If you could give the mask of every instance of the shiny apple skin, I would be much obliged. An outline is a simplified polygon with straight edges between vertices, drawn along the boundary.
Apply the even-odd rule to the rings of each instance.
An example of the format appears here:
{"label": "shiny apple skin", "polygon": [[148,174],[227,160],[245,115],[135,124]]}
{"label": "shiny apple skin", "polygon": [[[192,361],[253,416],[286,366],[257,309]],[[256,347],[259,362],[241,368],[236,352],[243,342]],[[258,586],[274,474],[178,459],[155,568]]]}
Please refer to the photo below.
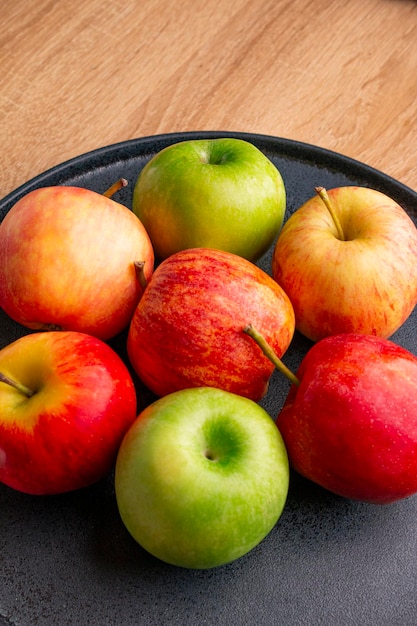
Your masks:
{"label": "shiny apple skin", "polygon": [[321,340],[312,347],[303,360],[298,371],[300,387],[292,386],[287,399],[277,419],[277,424],[284,439],[292,467],[303,476],[340,496],[377,504],[387,504],[411,496],[417,492],[417,357],[408,351],[386,339],[358,334],[342,334]]}
{"label": "shiny apple skin", "polygon": [[259,405],[245,398],[215,388],[195,388],[182,390],[159,399],[142,411],[123,439],[117,458],[115,476],[115,493],[121,518],[133,538],[150,553],[164,561],[184,568],[203,569],[221,566],[243,556],[261,542],[277,523],[284,509],[289,485],[288,458],[282,438],[273,420]]}
{"label": "shiny apple skin", "polygon": [[294,306],[297,330],[315,342],[329,335],[347,332],[369,334],[388,338],[406,321],[417,303],[417,229],[408,214],[393,199],[375,190],[352,185],[329,190],[328,194],[346,234],[346,241],[339,240],[331,215],[319,196],[310,199],[288,219],[277,240],[272,259],[272,275],[288,294]]}
{"label": "shiny apple skin", "polygon": [[182,141],[168,146],[153,156],[141,171],[134,188],[132,207],[147,229],[159,261],[185,248],[208,247],[229,251],[255,262],[270,248],[282,226],[286,207],[286,191],[281,174],[269,158],[253,144],[242,139],[223,137],[223,138]]}
{"label": "shiny apple skin", "polygon": [[105,340],[111,338],[127,327],[143,291],[135,271],[135,262],[144,262],[145,277],[149,279],[153,271],[154,257],[152,245],[145,229],[136,216],[127,208],[111,199],[87,189],[75,187],[56,186],[38,189],[27,194],[13,206],[0,225],[0,305],[12,319],[33,330],[56,328],[88,333]]}
{"label": "shiny apple skin", "polygon": [[121,440],[136,417],[137,403],[135,389],[129,371],[118,355],[104,342],[86,334],[70,331],[29,333],[0,350],[0,372],[36,391],[30,398],[5,383],[0,382],[0,481],[12,488],[33,495],[52,495],[83,488],[100,480],[112,469]]}
{"label": "shiny apple skin", "polygon": [[178,252],[167,259],[156,269],[133,316],[129,329],[127,345],[129,359],[140,378],[156,395],[161,396],[188,387],[210,386],[220,388],[258,401],[265,395],[274,367],[251,338],[242,331],[246,325],[253,324],[265,337],[279,356],[283,355],[291,343],[294,332],[294,315],[292,306],[286,294],[272,278],[254,264],[229,252],[204,248],[197,248]]}

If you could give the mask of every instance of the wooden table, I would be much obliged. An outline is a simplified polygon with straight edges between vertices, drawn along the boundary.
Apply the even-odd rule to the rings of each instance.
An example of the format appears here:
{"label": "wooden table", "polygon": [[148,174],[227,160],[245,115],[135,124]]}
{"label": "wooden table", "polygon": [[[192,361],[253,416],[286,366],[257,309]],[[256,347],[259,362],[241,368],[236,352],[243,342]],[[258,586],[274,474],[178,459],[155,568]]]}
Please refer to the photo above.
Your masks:
{"label": "wooden table", "polygon": [[291,0],[183,0],[176,2],[165,0],[60,0],[3,0],[0,42],[0,197],[52,166],[96,148],[133,138],[176,131],[201,130],[229,130],[268,134],[318,145],[363,161],[417,190],[417,4],[415,0]]}

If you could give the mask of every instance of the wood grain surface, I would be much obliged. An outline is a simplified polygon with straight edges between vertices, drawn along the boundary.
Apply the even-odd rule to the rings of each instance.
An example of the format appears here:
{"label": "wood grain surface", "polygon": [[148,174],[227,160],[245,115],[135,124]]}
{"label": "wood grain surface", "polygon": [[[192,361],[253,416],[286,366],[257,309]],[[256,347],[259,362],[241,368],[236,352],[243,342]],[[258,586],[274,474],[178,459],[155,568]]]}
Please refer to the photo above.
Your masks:
{"label": "wood grain surface", "polygon": [[95,148],[138,137],[171,132],[195,130],[229,130],[267,134],[310,143],[345,154],[385,172],[412,188],[417,190],[417,4],[416,0],[176,0],[2,0],[0,39],[0,197],[50,167]]}

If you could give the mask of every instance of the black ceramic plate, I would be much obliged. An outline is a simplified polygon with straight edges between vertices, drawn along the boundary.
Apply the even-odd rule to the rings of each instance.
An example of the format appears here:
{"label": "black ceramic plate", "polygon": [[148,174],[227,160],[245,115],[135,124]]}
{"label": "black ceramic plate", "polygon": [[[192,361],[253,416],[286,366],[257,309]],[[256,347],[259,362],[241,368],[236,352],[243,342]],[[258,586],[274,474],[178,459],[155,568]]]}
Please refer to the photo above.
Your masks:
{"label": "black ceramic plate", "polygon": [[[10,624],[22,626],[91,625],[106,626],[157,625],[300,626],[416,626],[417,617],[417,497],[384,507],[351,501],[337,497],[292,474],[289,496],[283,515],[269,536],[249,554],[229,565],[214,570],[194,571],[170,567],[147,554],[131,539],[118,517],[111,476],[94,487],[58,497],[29,497],[0,485],[0,626]],[[173,134],[128,141],[80,156],[40,175],[4,198],[0,205],[0,220],[20,197],[36,187],[61,184],[82,186],[102,192],[122,175],[131,183],[114,198],[130,207],[133,186],[140,169],[157,151],[178,140],[224,136],[243,138],[254,143],[276,164],[283,176],[287,191],[287,216],[314,193],[314,186],[331,187],[354,184],[373,187],[395,198],[417,222],[417,194],[393,179],[352,159],[310,145],[266,136],[225,132]],[[273,379],[264,405],[275,419],[289,388],[278,374]],[[392,339],[417,354],[416,311]],[[0,312],[0,347],[27,332]],[[295,370],[310,344],[297,334],[286,356],[286,363]],[[271,252],[259,262],[269,273]],[[112,343],[123,354],[123,335]]]}

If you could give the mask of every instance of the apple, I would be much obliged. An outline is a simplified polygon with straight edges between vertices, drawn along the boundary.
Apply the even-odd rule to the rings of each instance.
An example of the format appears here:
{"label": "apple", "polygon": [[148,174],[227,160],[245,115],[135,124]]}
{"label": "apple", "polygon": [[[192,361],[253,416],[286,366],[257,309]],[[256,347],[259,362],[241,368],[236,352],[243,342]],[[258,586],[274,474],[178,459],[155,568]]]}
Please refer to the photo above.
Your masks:
{"label": "apple", "polygon": [[292,214],[281,231],[274,248],[272,262],[272,275],[288,294],[295,310],[296,328],[309,339],[316,341],[329,335],[343,333],[364,333],[388,338],[406,321],[417,303],[417,229],[409,215],[392,199],[376,190],[354,186],[347,186],[328,190],[317,188],[318,193]]}
{"label": "apple", "polygon": [[286,206],[286,194],[283,180],[279,171],[261,150],[246,140],[231,138],[218,138],[182,141],[169,146],[154,155],[138,175],[133,194],[133,210],[145,226],[149,234],[157,257],[163,259],[183,249],[199,247],[217,248],[237,254],[255,262],[270,248],[282,225]]}
{"label": "apple", "polygon": [[135,389],[129,371],[119,356],[104,342],[87,334],[70,331],[52,331],[27,334],[0,350],[0,481],[12,488],[33,495],[46,495],[57,494],[85,487],[103,478],[113,467],[122,438],[137,416],[137,402]]}
{"label": "apple", "polygon": [[181,567],[199,569],[211,568],[228,563],[246,554],[263,540],[276,524],[285,506],[289,482],[288,458],[282,438],[274,422],[265,410],[253,401],[209,386],[178,391],[155,401],[142,412],[124,437],[116,460],[115,491],[121,519],[133,538],[148,552],[167,563]]}
{"label": "apple", "polygon": [[301,475],[340,496],[375,504],[388,504],[417,493],[417,357],[404,348],[387,339],[370,335],[346,333],[325,338],[313,345],[302,361],[296,376],[298,383],[292,385],[287,398],[276,422],[285,442],[291,466]]}
{"label": "apple", "polygon": [[18,201],[6,215],[0,226],[0,305],[12,319],[32,330],[60,329],[88,333],[104,340],[111,338],[127,327],[143,291],[143,284],[151,277],[155,257],[149,237],[144,227],[132,211],[103,194],[77,187],[54,186],[33,190]]}
{"label": "apple", "polygon": [[294,313],[290,300],[282,289],[268,274],[248,260],[226,251],[204,248],[182,250],[165,259],[155,270],[133,315],[127,336],[127,351],[129,360],[142,382],[158,397],[189,387],[207,386],[220,388],[259,401],[267,392],[269,380],[274,370],[272,363],[242,331],[243,327],[250,323],[257,325],[277,353],[282,356],[290,345],[295,329]]}

